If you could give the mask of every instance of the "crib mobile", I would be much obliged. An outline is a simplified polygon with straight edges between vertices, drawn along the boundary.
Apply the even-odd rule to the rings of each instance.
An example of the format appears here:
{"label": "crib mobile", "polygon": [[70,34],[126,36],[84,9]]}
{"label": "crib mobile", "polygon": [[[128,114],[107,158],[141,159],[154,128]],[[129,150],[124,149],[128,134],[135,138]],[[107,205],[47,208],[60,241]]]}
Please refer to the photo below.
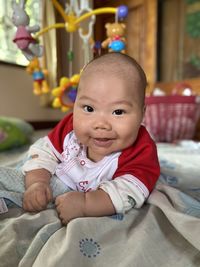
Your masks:
{"label": "crib mobile", "polygon": [[[90,54],[91,48],[95,54],[101,55],[101,49],[108,49],[108,52],[112,51],[125,53],[125,44],[126,42],[124,37],[125,31],[125,23],[118,22],[127,17],[128,13],[128,8],[124,4],[116,8],[112,7],[99,8],[94,10],[90,8],[87,0],[80,0],[80,5],[78,4],[79,0],[70,0],[70,3],[66,3],[65,10],[57,0],[52,0],[52,3],[64,20],[64,23],[56,23],[40,30],[39,25],[30,26],[29,23],[30,20],[28,15],[25,10],[25,6],[26,0],[20,0],[18,4],[15,0],[13,6],[13,11],[12,20],[17,29],[13,41],[22,52],[29,62],[26,71],[33,76],[33,94],[38,95],[45,94],[51,92],[53,97],[52,108],[59,108],[64,112],[70,110],[73,106],[76,96],[77,88],[80,76],[80,73],[76,74],[72,73],[74,55],[73,50],[73,33],[77,31],[83,43],[84,65],[88,63],[90,59]],[[68,77],[63,77],[60,79],[58,87],[54,88],[50,90],[47,80],[48,71],[45,67],[41,66],[40,59],[43,55],[43,47],[38,40],[40,36],[53,29],[58,29],[63,27],[69,35],[69,49],[67,53],[67,58],[69,62],[69,70]],[[115,23],[109,23],[105,24],[107,37],[103,42],[93,40],[92,35],[93,28],[96,16],[105,13],[111,13],[115,14]],[[87,25],[88,29],[86,32],[79,24],[85,20],[89,21]]]}

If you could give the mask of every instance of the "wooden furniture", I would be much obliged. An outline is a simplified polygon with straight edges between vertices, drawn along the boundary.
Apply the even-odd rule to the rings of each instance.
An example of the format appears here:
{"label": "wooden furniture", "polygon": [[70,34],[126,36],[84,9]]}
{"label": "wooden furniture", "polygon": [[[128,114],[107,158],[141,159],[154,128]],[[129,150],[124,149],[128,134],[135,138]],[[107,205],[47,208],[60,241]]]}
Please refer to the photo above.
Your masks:
{"label": "wooden furniture", "polygon": [[[100,0],[94,0],[94,8],[113,6],[117,6],[124,4],[128,6],[129,10],[129,14],[125,21],[126,25],[127,54],[135,58],[143,67],[147,75],[149,86],[148,91],[151,91],[153,87],[158,85],[157,83],[159,80],[159,86],[161,86],[168,91],[170,88],[170,82],[177,82],[182,80],[177,73],[182,71],[179,61],[183,60],[180,54],[188,56],[188,52],[190,45],[198,54],[199,48],[195,49],[188,37],[183,36],[184,29],[182,29],[185,22],[184,16],[185,12],[200,11],[200,3],[186,7],[184,0],[163,0],[160,6],[161,1],[155,0],[126,0],[122,1],[110,0],[98,1]],[[104,14],[106,15],[97,16],[97,20],[95,25],[94,38],[101,41],[106,38],[106,33],[105,26],[106,22],[114,22],[114,18],[113,14]],[[196,92],[200,93],[200,78],[197,77],[186,79],[192,86]],[[182,41],[186,44],[184,49],[183,46]],[[180,52],[182,47],[185,51]]]}
{"label": "wooden furniture", "polygon": [[[155,87],[159,87],[160,88],[168,93],[173,89],[178,82],[185,82],[189,83],[197,94],[200,94],[200,79],[199,77],[182,80],[183,79],[176,79],[177,75],[170,74],[170,72],[175,71],[178,73],[177,69],[179,66],[177,62],[178,58],[177,53],[179,53],[182,35],[181,34],[181,30],[184,20],[183,15],[185,11],[185,1],[181,0],[162,0],[162,4],[161,8],[159,5],[161,1],[157,0],[126,0],[122,1],[110,0],[98,1],[100,0],[94,0],[94,8],[106,7],[110,6],[115,7],[124,4],[128,6],[129,10],[129,14],[125,21],[126,25],[127,54],[135,58],[139,62],[146,72],[148,83],[147,94],[150,94]],[[94,38],[101,41],[106,38],[106,33],[105,26],[106,22],[114,22],[114,16],[110,14],[104,14],[106,15],[97,16],[94,33]],[[200,4],[195,4],[192,10],[200,10]],[[197,132],[198,139],[200,139],[200,129]],[[171,80],[166,81],[168,77],[172,77]],[[184,38],[183,42],[188,42]],[[191,6],[188,12],[191,12]],[[200,128],[200,123],[198,127]]]}

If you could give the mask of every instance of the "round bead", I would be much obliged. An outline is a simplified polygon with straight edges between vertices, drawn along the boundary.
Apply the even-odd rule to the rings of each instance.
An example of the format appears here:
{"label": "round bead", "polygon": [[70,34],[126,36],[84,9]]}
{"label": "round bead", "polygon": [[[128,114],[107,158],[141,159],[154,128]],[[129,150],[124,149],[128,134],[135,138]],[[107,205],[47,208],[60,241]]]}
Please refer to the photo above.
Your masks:
{"label": "round bead", "polygon": [[122,5],[118,7],[117,11],[117,15],[119,19],[121,19],[125,18],[128,14],[128,7],[126,5]]}
{"label": "round bead", "polygon": [[120,40],[116,40],[114,41],[109,45],[109,49],[110,47],[113,51],[117,52],[120,52],[125,49],[125,45],[124,42],[123,42]]}

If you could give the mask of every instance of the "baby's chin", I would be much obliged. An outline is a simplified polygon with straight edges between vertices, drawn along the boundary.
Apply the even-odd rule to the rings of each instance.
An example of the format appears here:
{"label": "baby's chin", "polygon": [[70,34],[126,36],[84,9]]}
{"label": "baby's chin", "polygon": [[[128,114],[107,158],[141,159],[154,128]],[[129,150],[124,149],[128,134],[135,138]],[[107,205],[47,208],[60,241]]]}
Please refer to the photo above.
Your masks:
{"label": "baby's chin", "polygon": [[113,149],[111,150],[99,148],[97,149],[93,149],[95,148],[89,149],[88,147],[87,151],[87,155],[88,159],[90,159],[92,161],[96,162],[100,161],[104,158],[111,155],[111,154],[121,152],[121,150],[119,149]]}

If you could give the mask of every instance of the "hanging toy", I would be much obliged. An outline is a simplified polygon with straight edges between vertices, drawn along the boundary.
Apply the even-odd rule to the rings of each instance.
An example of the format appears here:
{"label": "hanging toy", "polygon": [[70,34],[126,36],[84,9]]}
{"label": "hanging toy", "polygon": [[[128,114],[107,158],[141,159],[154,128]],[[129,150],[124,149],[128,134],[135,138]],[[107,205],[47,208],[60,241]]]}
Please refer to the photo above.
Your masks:
{"label": "hanging toy", "polygon": [[25,11],[25,0],[20,0],[18,4],[15,0],[15,2],[13,2],[13,12],[12,19],[13,23],[17,28],[17,30],[15,36],[13,40],[24,55],[29,61],[33,59],[35,57],[41,57],[43,53],[43,48],[38,42],[31,34],[31,33],[35,33],[39,31],[40,29],[39,25],[28,26],[30,21],[28,14]]}
{"label": "hanging toy", "polygon": [[72,78],[62,77],[60,80],[59,86],[55,88],[52,90],[52,94],[55,98],[53,101],[52,106],[55,108],[62,108],[60,109],[64,112],[66,112],[72,108],[76,98],[77,91],[77,87],[79,82],[80,76],[79,74],[76,74],[71,77]]}
{"label": "hanging toy", "polygon": [[125,34],[126,25],[123,23],[119,23],[118,20],[121,20],[125,18],[128,14],[128,7],[124,5],[120,5],[117,10],[115,19],[115,23],[106,23],[106,26],[105,24],[107,38],[101,44],[104,49],[108,48],[109,53],[110,52],[115,51],[113,52],[118,52],[125,53],[125,45],[126,41],[124,36]]}
{"label": "hanging toy", "polygon": [[[25,0],[18,0],[19,4],[17,4],[17,0],[14,0],[13,9],[14,9],[13,16],[13,23],[17,28],[17,32],[14,41],[22,51],[30,62],[29,66],[27,68],[27,72],[31,73],[33,77],[34,90],[34,94],[39,95],[46,92],[49,92],[49,88],[45,78],[46,74],[46,70],[42,69],[39,64],[38,57],[42,56],[43,47],[38,44],[37,41],[40,36],[53,29],[64,28],[69,35],[69,50],[67,54],[69,63],[68,74],[70,78],[64,77],[60,79],[59,86],[52,90],[52,94],[54,97],[52,104],[52,108],[61,108],[62,111],[65,112],[73,108],[74,102],[76,98],[77,89],[80,75],[76,74],[72,76],[73,72],[73,60],[74,56],[73,49],[73,33],[78,31],[79,35],[83,42],[84,54],[84,64],[87,64],[90,59],[91,53],[90,49],[94,49],[93,52],[97,55],[101,55],[101,47],[109,48],[109,51],[116,51],[124,53],[125,51],[125,40],[124,36],[125,28],[125,24],[119,22],[127,16],[128,12],[128,7],[124,5],[117,7],[109,7],[99,8],[92,10],[89,6],[88,0],[69,0],[65,10],[58,0],[51,0],[53,5],[65,22],[61,23],[56,23],[39,30],[39,26],[35,25],[31,27],[29,26],[29,18],[24,10]],[[107,34],[108,38],[102,43],[99,41],[95,42],[92,37],[93,27],[96,15],[106,14],[105,13],[115,14],[115,23],[111,24],[107,24]],[[34,32],[34,37],[30,34]],[[87,23],[82,24],[85,20]]]}
{"label": "hanging toy", "polygon": [[33,92],[35,95],[39,95],[48,93],[50,90],[49,86],[46,79],[47,74],[47,70],[40,67],[40,63],[38,58],[33,58],[35,59],[32,59],[26,69],[27,72],[32,75],[33,81]]}
{"label": "hanging toy", "polygon": [[106,29],[107,39],[102,42],[102,48],[106,49],[107,47],[108,49],[109,52],[115,51],[113,52],[120,52],[125,53],[125,37],[124,37],[126,25],[123,23],[106,23],[105,27]]}
{"label": "hanging toy", "polygon": [[118,7],[117,10],[116,14],[117,18],[117,19],[121,20],[127,17],[128,13],[128,7],[126,5],[122,5]]}

